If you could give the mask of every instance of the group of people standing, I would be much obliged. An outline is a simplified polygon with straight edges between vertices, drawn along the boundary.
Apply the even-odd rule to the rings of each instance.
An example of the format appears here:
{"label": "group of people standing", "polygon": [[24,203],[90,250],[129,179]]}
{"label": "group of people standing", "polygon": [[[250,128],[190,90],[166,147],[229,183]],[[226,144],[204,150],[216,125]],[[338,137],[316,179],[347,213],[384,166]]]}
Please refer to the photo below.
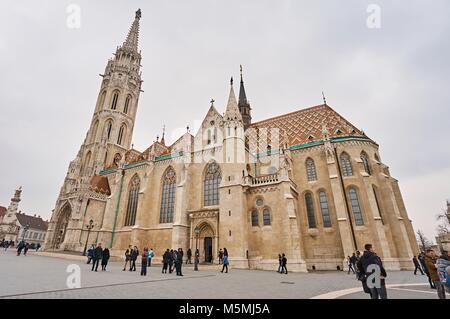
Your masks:
{"label": "group of people standing", "polygon": [[93,245],[88,249],[87,254],[87,264],[90,264],[92,260],[92,267],[91,271],[95,271],[96,272],[98,271],[98,267],[101,260],[101,270],[106,272],[106,268],[108,264],[108,262],[110,258],[110,253],[108,248],[102,248],[102,244],[98,243],[96,247]]}
{"label": "group of people standing", "polygon": [[[182,268],[184,253],[182,249],[183,248],[178,248],[178,250],[174,249],[168,250],[170,249],[166,249],[165,253],[163,255],[163,264],[162,273],[167,273],[168,269],[171,274],[175,268],[176,272],[176,276],[183,276],[182,272]],[[191,259],[192,255],[189,248],[188,253],[188,258],[186,262],[186,263],[190,262],[190,257]]]}

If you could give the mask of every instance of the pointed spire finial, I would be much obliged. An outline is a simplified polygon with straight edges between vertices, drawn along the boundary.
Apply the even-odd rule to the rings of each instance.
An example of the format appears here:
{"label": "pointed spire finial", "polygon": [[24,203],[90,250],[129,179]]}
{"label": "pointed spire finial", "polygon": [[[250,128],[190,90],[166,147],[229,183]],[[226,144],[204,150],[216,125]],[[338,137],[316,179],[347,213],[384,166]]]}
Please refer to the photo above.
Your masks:
{"label": "pointed spire finial", "polygon": [[232,87],[233,85],[233,77],[231,77],[230,84]]}
{"label": "pointed spire finial", "polygon": [[243,82],[243,69],[241,64],[240,66],[240,72],[241,82]]}
{"label": "pointed spire finial", "polygon": [[141,18],[142,14],[140,9],[139,8],[136,12],[134,22],[133,22],[126,39],[124,43],[123,42],[123,47],[136,52],[138,51],[139,30],[140,29],[139,22]]}
{"label": "pointed spire finial", "polygon": [[210,102],[211,103],[211,107],[215,106],[214,105],[215,100],[212,98]]}
{"label": "pointed spire finial", "polygon": [[161,144],[165,145],[165,127],[166,129],[165,124],[163,124],[163,132],[161,140]]}
{"label": "pointed spire finial", "polygon": [[324,91],[322,91],[322,94],[324,105],[327,105],[326,97],[325,96]]}

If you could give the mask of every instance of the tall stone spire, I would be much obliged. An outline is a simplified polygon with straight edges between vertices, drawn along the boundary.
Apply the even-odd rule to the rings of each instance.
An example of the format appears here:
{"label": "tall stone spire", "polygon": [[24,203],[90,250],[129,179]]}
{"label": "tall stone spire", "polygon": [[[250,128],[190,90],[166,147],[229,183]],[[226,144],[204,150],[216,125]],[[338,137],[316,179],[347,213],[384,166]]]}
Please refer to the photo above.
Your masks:
{"label": "tall stone spire", "polygon": [[238,105],[236,99],[233,87],[233,78],[231,78],[230,85],[231,83],[229,97],[224,118],[225,121],[241,121],[242,123],[242,117],[240,112],[239,111]]}
{"label": "tall stone spire", "polygon": [[240,75],[241,79],[240,83],[239,100],[238,105],[241,116],[242,114],[242,118],[244,125],[244,129],[246,129],[250,126],[251,122],[251,108],[246,95],[243,78],[242,71],[242,64],[240,67]]}
{"label": "tall stone spire", "polygon": [[140,24],[139,24],[142,14],[140,9],[139,8],[136,12],[135,19],[130,29],[126,39],[124,43],[123,44],[123,48],[135,52],[139,51],[138,50],[139,32]]}
{"label": "tall stone spire", "polygon": [[8,216],[10,214],[16,214],[18,210],[18,207],[19,203],[21,200],[22,187],[20,186],[19,188],[15,190],[14,196],[15,197],[11,198],[11,201],[7,211],[8,212]]}

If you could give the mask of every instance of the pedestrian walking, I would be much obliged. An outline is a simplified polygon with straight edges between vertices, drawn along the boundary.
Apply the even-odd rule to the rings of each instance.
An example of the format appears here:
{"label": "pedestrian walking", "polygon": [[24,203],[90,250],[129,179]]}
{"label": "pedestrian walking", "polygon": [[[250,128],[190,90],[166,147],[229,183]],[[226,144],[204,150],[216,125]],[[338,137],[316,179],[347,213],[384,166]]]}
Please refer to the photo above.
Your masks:
{"label": "pedestrian walking", "polygon": [[154,257],[154,253],[152,248],[151,247],[148,253],[148,267],[151,267],[152,258]]}
{"label": "pedestrian walking", "polygon": [[36,246],[36,252],[38,252],[41,247],[41,245],[39,242]]}
{"label": "pedestrian walking", "polygon": [[30,247],[30,244],[29,243],[25,243],[24,250],[24,255],[25,257]]}
{"label": "pedestrian walking", "polygon": [[[364,253],[359,262],[360,263],[359,267],[358,267],[365,280],[364,281],[367,286],[367,288],[363,286],[366,293],[368,287],[371,299],[387,299],[387,292],[386,288],[385,281],[387,274],[382,264],[381,259],[377,255],[372,245],[370,244],[366,244]],[[370,266],[379,268],[380,280],[380,287],[371,287],[375,283],[371,281],[369,286],[367,282],[368,277],[375,272],[375,270],[371,271],[367,268]],[[373,278],[376,284],[376,278]]]}
{"label": "pedestrian walking", "polygon": [[354,274],[356,274],[355,266],[357,261],[356,255],[354,252],[351,257],[349,255],[348,258],[348,264],[349,268],[348,273],[349,275],[351,270]]}
{"label": "pedestrian walking", "polygon": [[131,257],[132,247],[133,246],[129,245],[129,248],[126,250],[124,256],[125,254],[125,262],[123,270],[124,271],[126,270],[128,262],[129,263],[131,268]]}
{"label": "pedestrian walking", "polygon": [[142,276],[146,276],[147,274],[147,270],[148,264],[147,266],[149,256],[149,252],[147,247],[146,246],[143,250],[141,262],[141,271],[140,275]]}
{"label": "pedestrian walking", "polygon": [[423,272],[421,267],[419,261],[415,255],[412,260],[414,264],[415,268],[414,273],[414,275],[417,275],[417,271],[418,269],[423,276],[424,274],[424,272]]}
{"label": "pedestrian walking", "polygon": [[425,258],[425,254],[422,252],[419,256],[418,258],[420,263],[421,263],[422,268],[426,275],[428,279],[429,284],[431,289],[436,289],[436,288],[432,280],[430,273],[426,264]]}
{"label": "pedestrian walking", "polygon": [[281,260],[281,272],[279,273],[284,274],[282,273],[288,274],[287,267],[287,259],[285,253],[282,253]]}
{"label": "pedestrian walking", "polygon": [[98,243],[97,247],[94,249],[93,253],[93,257],[92,262],[93,262],[91,271],[93,271],[97,272],[100,260],[102,259],[103,251],[101,243]]}
{"label": "pedestrian walking", "polygon": [[223,266],[221,272],[223,273],[225,269],[225,273],[228,273],[228,267],[229,263],[228,256],[225,256],[224,254],[223,261]]}
{"label": "pedestrian walking", "polygon": [[177,276],[183,276],[182,271],[183,257],[183,253],[181,248],[179,248],[175,255],[176,257],[175,261],[176,273]]}
{"label": "pedestrian walking", "polygon": [[167,273],[167,269],[169,264],[170,254],[170,252],[168,248],[165,253],[163,255],[163,264],[162,273]]}
{"label": "pedestrian walking", "polygon": [[223,263],[223,259],[224,255],[223,250],[220,248],[218,255],[219,263],[219,265]]}
{"label": "pedestrian walking", "polygon": [[192,251],[190,247],[187,251],[187,255],[186,264],[192,264],[191,257],[192,259]]}
{"label": "pedestrian walking", "polygon": [[139,255],[139,251],[137,247],[138,246],[134,246],[133,250],[132,248],[130,259],[131,257],[130,267],[129,271],[136,271],[136,261]]}
{"label": "pedestrian walking", "polygon": [[101,260],[102,271],[106,271],[107,266],[110,258],[110,252],[108,248],[105,248],[102,253],[102,262]]}
{"label": "pedestrian walking", "polygon": [[91,264],[90,263],[93,257],[93,252],[95,248],[94,245],[91,245],[87,252],[87,264]]}
{"label": "pedestrian walking", "polygon": [[283,272],[282,271],[282,258],[281,254],[278,254],[278,261],[279,263],[277,271],[279,273]]}
{"label": "pedestrian walking", "polygon": [[430,275],[430,277],[437,291],[438,298],[441,299],[446,299],[445,287],[444,286],[441,281],[439,277],[437,268],[435,264],[436,264],[437,260],[435,253],[433,249],[426,249],[426,254],[424,258],[426,266]]}
{"label": "pedestrian walking", "polygon": [[22,241],[18,244],[17,249],[17,256],[20,256],[25,246],[25,243]]}
{"label": "pedestrian walking", "polygon": [[[443,251],[441,256],[437,261],[436,265],[438,274],[442,285],[444,286],[444,290],[448,293],[450,293],[450,252],[446,251]],[[445,293],[444,296],[445,298]]]}

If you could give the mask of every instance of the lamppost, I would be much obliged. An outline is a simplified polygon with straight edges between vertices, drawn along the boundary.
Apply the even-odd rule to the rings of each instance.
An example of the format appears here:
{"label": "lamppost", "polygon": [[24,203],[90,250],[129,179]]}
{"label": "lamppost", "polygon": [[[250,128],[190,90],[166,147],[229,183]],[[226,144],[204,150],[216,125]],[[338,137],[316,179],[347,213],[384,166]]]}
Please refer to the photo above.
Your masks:
{"label": "lamppost", "polygon": [[194,231],[196,235],[196,245],[195,256],[194,267],[194,271],[198,271],[199,256],[198,249],[198,239],[200,231],[200,228],[198,227],[196,227]]}
{"label": "lamppost", "polygon": [[30,228],[29,224],[28,224],[24,226],[23,230],[22,241],[24,241],[25,235],[29,228]]}
{"label": "lamppost", "polygon": [[88,231],[87,237],[83,253],[82,252],[82,256],[86,256],[87,245],[88,243],[90,232],[94,227],[92,218],[91,220],[90,220],[88,225],[86,225],[86,227]]}

